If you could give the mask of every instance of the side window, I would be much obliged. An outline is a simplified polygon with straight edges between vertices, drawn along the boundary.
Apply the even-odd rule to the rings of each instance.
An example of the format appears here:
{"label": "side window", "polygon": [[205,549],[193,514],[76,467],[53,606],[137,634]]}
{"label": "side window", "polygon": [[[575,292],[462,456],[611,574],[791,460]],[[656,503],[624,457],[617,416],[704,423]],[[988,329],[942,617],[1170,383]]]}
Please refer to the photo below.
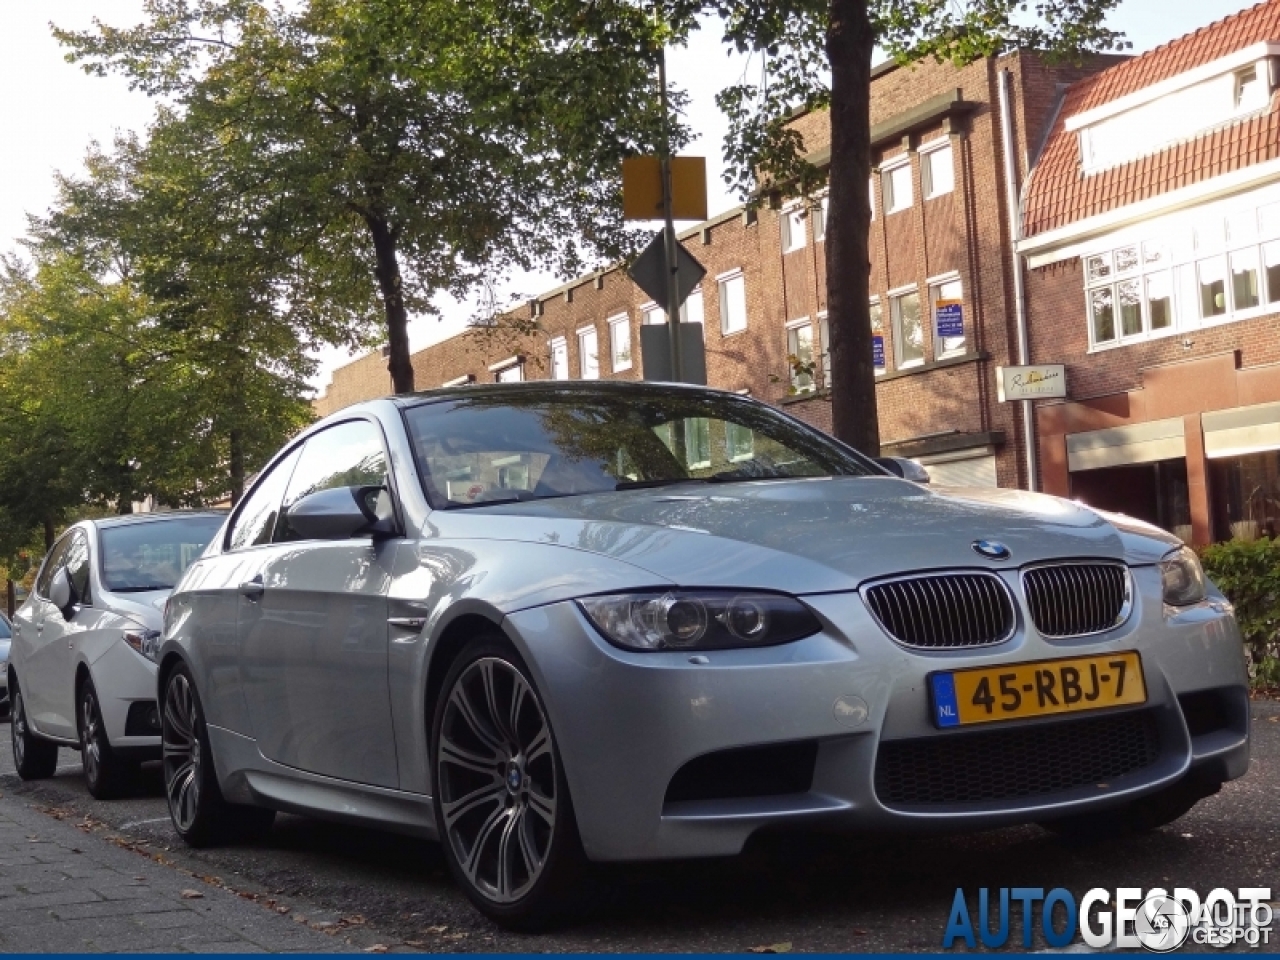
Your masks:
{"label": "side window", "polygon": [[287,488],[282,509],[286,514],[278,540],[300,539],[288,526],[287,509],[308,494],[332,488],[356,486],[382,486],[386,484],[387,468],[380,432],[370,421],[359,420],[346,422],[324,430],[307,440],[300,459]]}
{"label": "side window", "polygon": [[287,484],[299,457],[299,451],[295,450],[272,468],[268,475],[259,483],[241,507],[232,526],[228,540],[228,549],[234,550],[270,542],[279,514],[280,504]]}
{"label": "side window", "polygon": [[73,602],[81,604],[90,604],[89,554],[87,538],[83,531],[75,531],[64,559],[73,592]]}
{"label": "side window", "polygon": [[37,595],[43,598],[47,598],[51,580],[66,553],[70,543],[71,535],[64,535],[60,540],[56,542],[47,555],[35,584]]}

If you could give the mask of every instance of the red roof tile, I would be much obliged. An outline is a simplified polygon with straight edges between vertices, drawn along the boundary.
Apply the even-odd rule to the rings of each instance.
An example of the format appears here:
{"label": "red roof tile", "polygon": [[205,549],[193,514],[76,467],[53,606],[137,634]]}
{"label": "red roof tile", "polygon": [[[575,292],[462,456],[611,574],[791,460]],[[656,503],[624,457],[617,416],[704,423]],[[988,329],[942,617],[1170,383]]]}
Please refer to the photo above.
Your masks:
{"label": "red roof tile", "polygon": [[1024,203],[1024,235],[1031,236],[1216,175],[1220,172],[1280,157],[1280,95],[1273,96],[1269,112],[1118,166],[1085,177],[1081,165],[1077,134],[1064,129],[1067,119],[1262,41],[1280,41],[1280,0],[1268,0],[1072,85],[1066,92],[1054,126],[1028,185]]}

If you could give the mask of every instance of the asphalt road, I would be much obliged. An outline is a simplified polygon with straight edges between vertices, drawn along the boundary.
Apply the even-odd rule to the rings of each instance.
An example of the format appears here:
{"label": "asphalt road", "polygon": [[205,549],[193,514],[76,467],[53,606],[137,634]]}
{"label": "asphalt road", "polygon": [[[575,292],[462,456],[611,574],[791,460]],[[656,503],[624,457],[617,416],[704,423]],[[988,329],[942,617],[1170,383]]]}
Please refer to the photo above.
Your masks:
{"label": "asphalt road", "polygon": [[[1252,770],[1176,823],[1153,833],[1091,846],[1070,845],[1033,826],[945,837],[759,837],[742,856],[728,860],[620,866],[600,871],[600,905],[570,928],[537,936],[508,934],[478,916],[448,878],[436,845],[393,835],[282,815],[264,843],[202,851],[186,850],[170,827],[157,769],[141,782],[134,796],[107,804],[94,801],[83,788],[78,754],[64,750],[54,779],[25,785],[12,773],[7,724],[0,725],[0,792],[53,816],[83,824],[102,842],[129,846],[172,867],[221,884],[323,928],[353,917],[360,926],[359,943],[382,943],[394,950],[465,951],[736,951],[786,944],[791,951],[902,951],[939,949],[955,889],[962,886],[973,900],[979,887],[1065,887],[1079,897],[1090,888],[1190,886],[1203,894],[1216,887],[1268,886],[1280,898],[1280,702],[1255,702]],[[1280,951],[1278,923],[1269,950]]]}

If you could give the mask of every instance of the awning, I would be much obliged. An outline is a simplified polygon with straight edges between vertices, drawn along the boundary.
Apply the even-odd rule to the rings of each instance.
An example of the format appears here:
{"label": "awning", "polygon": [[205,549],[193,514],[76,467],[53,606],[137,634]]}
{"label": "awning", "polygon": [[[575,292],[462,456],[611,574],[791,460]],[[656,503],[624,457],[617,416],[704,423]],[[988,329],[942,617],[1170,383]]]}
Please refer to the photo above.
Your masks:
{"label": "awning", "polygon": [[1186,456],[1184,418],[1178,417],[1126,426],[1067,435],[1068,470],[1072,472],[1180,458]]}
{"label": "awning", "polygon": [[1280,403],[1268,403],[1201,414],[1204,435],[1206,458],[1229,457],[1280,449]]}

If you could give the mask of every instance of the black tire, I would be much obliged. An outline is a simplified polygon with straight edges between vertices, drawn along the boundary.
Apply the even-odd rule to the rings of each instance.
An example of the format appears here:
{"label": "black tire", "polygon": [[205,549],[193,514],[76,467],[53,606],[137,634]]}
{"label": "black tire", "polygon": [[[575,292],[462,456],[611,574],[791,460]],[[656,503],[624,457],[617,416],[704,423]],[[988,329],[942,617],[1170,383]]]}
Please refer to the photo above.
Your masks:
{"label": "black tire", "polygon": [[166,800],[174,828],[188,845],[198,848],[235,840],[260,837],[270,829],[275,817],[275,810],[227,803],[220,792],[201,702],[186,664],[178,664],[167,676],[161,698],[162,762]]}
{"label": "black tire", "polygon": [[1119,807],[1094,813],[1071,816],[1041,823],[1042,827],[1052,833],[1073,841],[1091,842],[1114,838],[1123,835],[1150,832],[1174,822],[1186,814],[1201,800],[1218,792],[1222,784],[1216,781],[1206,782],[1193,777],[1186,778],[1162,790]]}
{"label": "black tire", "polygon": [[25,712],[25,704],[19,687],[15,680],[11,685],[12,706],[11,729],[11,740],[16,771],[22,780],[27,781],[51,778],[56,770],[58,748],[56,744],[40,739],[31,731]]}
{"label": "black tire", "polygon": [[95,688],[91,680],[86,677],[77,696],[77,725],[81,748],[81,758],[86,784],[91,795],[98,800],[114,800],[125,792],[136,771],[136,765],[126,763],[113,750],[107,736]]}
{"label": "black tire", "polygon": [[584,905],[587,867],[554,733],[533,680],[518,653],[499,633],[473,639],[451,665],[443,684],[433,720],[430,747],[437,830],[451,874],[478,910],[491,920],[511,930],[539,930],[565,920],[575,907]]}

